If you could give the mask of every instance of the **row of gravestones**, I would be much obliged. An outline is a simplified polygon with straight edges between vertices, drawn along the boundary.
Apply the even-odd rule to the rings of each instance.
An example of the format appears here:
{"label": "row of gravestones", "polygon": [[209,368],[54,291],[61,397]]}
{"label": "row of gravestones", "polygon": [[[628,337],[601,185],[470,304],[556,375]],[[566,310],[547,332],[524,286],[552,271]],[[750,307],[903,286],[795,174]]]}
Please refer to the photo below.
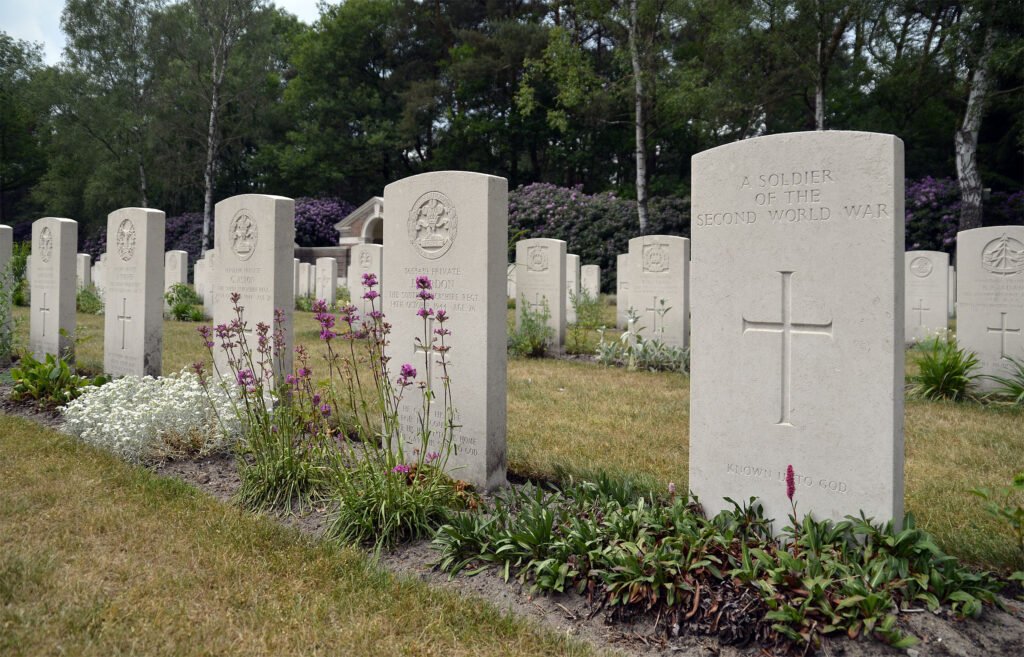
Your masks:
{"label": "row of gravestones", "polygon": [[[785,518],[789,509],[783,482],[788,464],[793,466],[802,511],[836,519],[860,511],[881,521],[903,517],[903,432],[905,300],[904,199],[903,144],[891,135],[850,132],[813,132],[767,136],[723,146],[695,155],[692,162],[693,277],[688,291],[693,325],[691,370],[689,484],[711,514],[727,505],[723,498],[761,500],[768,517]],[[453,474],[488,489],[505,483],[506,406],[507,180],[477,173],[434,172],[401,180],[385,187],[384,240],[390,253],[383,263],[383,308],[392,327],[389,337],[392,363],[414,363],[425,386],[410,386],[400,417],[406,440],[417,442],[422,395],[448,382],[455,403]],[[217,260],[212,287],[215,323],[230,320],[230,292],[241,293],[248,323],[273,323],[273,309],[293,307],[293,202],[283,198],[248,194],[218,203],[215,228]],[[1023,356],[1019,328],[1024,320],[1024,235],[1014,228],[968,230],[960,235],[959,323],[966,340],[976,321],[986,339],[1001,339],[1002,354]],[[668,294],[643,278],[690,265],[680,238],[651,236],[632,243],[626,257],[630,299]],[[556,277],[552,310],[564,308],[564,241],[522,242],[517,250],[518,293],[532,295],[532,278]],[[431,277],[436,296],[430,303],[451,316],[447,372],[418,340],[425,332],[413,281],[423,275]],[[128,301],[129,283],[113,266],[131,266],[118,250],[108,274],[124,288],[117,296],[108,294],[108,339],[130,344],[143,338],[123,332],[148,303]],[[33,253],[47,254],[46,263],[66,260],[69,282],[73,266],[74,222],[45,218],[33,228]],[[33,331],[47,304],[65,303],[61,267],[47,272],[33,262]],[[124,231],[125,210],[111,215],[112,249],[131,243],[138,252],[148,246],[143,226]],[[428,421],[437,436],[445,417],[433,412]],[[291,335],[291,312],[285,313],[287,335]],[[671,273],[676,285],[690,277]]]}
{"label": "row of gravestones", "polygon": [[[549,315],[548,325],[554,329],[555,335],[564,338],[566,324],[577,323],[576,301],[584,291],[589,299],[597,299],[600,295],[601,270],[598,265],[581,265],[580,256],[566,252],[564,242],[561,248],[556,244],[561,240],[534,239],[517,242],[516,262],[508,265],[506,287],[508,297],[536,311],[546,308]],[[538,279],[535,267],[544,259],[544,266],[548,266],[546,258],[560,258],[564,256],[564,263],[551,264],[551,274]],[[519,299],[518,271],[521,267],[524,271],[524,282],[531,295]],[[563,299],[558,312],[552,312],[551,304],[559,298]],[[519,243],[524,245],[526,261],[521,260]],[[558,270],[564,274],[559,285],[554,274]],[[564,288],[564,294],[555,291],[557,287]],[[535,254],[536,258],[531,262],[529,254]]]}

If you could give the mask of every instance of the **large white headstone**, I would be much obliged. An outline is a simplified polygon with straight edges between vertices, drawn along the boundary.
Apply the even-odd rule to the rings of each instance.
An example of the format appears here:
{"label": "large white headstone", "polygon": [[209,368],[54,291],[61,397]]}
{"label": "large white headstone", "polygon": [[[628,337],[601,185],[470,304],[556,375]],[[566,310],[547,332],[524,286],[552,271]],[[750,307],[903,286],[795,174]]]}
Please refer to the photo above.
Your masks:
{"label": "large white headstone", "polygon": [[586,291],[591,299],[598,299],[600,295],[600,288],[601,270],[599,265],[583,265],[581,268],[581,282],[580,289]]}
{"label": "large white headstone", "polygon": [[660,235],[650,235],[630,239],[629,244],[629,304],[639,316],[635,327],[645,339],[657,339],[668,345],[685,348],[689,343],[689,323],[690,319],[689,286],[690,241],[683,237]]}
{"label": "large white headstone", "polygon": [[70,219],[47,217],[35,221],[32,226],[31,297],[30,322],[30,348],[37,360],[42,360],[47,353],[74,359],[74,336],[76,324],[76,258],[78,231],[78,223]]}
{"label": "large white headstone", "polygon": [[162,358],[165,213],[159,210],[144,208],[122,208],[109,214],[107,222],[107,257],[104,330],[104,370],[109,374],[159,377],[162,373]]}
{"label": "large white headstone", "polygon": [[507,297],[510,299],[516,299],[516,263],[512,263],[507,266],[506,275],[507,280],[506,283],[506,287]]}
{"label": "large white headstone", "polygon": [[[447,466],[452,476],[488,489],[504,485],[506,468],[506,267],[508,194],[506,179],[475,173],[445,171],[418,175],[387,185],[384,196],[384,240],[388,250],[384,265],[384,278],[387,282],[384,310],[392,327],[390,337],[391,370],[397,372],[402,363],[412,363],[418,371],[418,380],[425,382],[437,395],[429,422],[435,436],[441,427],[442,372],[438,354],[424,352],[424,321],[415,315],[422,302],[416,297],[415,278],[424,274],[432,280],[435,297],[427,306],[446,310],[450,319],[443,325],[452,332],[444,341],[450,347],[448,373],[455,414],[454,449]],[[422,392],[417,386],[407,387],[400,416],[408,456],[418,447]],[[427,322],[427,328],[439,329],[437,322]]]}
{"label": "large white headstone", "polygon": [[164,262],[164,280],[165,292],[169,290],[173,285],[178,284],[187,285],[188,281],[188,252],[181,250],[172,250],[165,253]]}
{"label": "large white headstone", "polygon": [[566,333],[566,286],[565,282],[566,270],[566,241],[546,238],[535,238],[518,241],[516,247],[517,285],[516,322],[517,329],[521,326],[523,310],[527,308],[539,313],[546,308],[549,315],[548,326],[553,329],[552,348],[557,349],[564,345]]}
{"label": "large white headstone", "polygon": [[949,256],[945,252],[929,251],[910,251],[905,253],[905,279],[906,291],[905,324],[906,340],[917,342],[944,333],[948,327],[948,278]]}
{"label": "large white headstone", "polygon": [[338,279],[337,274],[338,264],[336,259],[331,257],[317,258],[315,270],[316,274],[315,289],[315,298],[325,300],[329,306],[336,302]]}
{"label": "large white headstone", "polygon": [[379,284],[374,288],[380,295],[384,296],[383,271],[384,247],[378,244],[361,243],[353,246],[350,251],[351,263],[349,277],[349,287],[352,303],[360,308],[360,316],[364,318],[372,307],[381,308],[381,304],[379,300],[373,305],[370,300],[362,298],[367,291],[362,282],[364,274],[374,274]]}
{"label": "large white headstone", "polygon": [[[980,367],[978,373],[984,375],[1007,376],[1013,369],[1011,359],[1024,360],[1024,226],[994,226],[959,232],[957,238],[958,286],[957,307],[957,338],[960,346],[977,354]],[[982,391],[998,388],[998,383],[983,377],[976,380]]]}
{"label": "large white headstone", "polygon": [[691,387],[690,484],[709,514],[730,506],[724,496],[741,502],[756,496],[779,532],[791,513],[784,479],[789,464],[795,469],[797,513],[835,519],[862,511],[877,521],[903,521],[903,414],[904,382],[903,301],[904,178],[902,141],[890,135],[832,131],[772,135],[730,144],[695,155],[692,160],[693,330]]}
{"label": "large white headstone", "polygon": [[76,280],[78,289],[86,288],[90,286],[92,281],[91,270],[91,255],[81,253],[76,255]]}
{"label": "large white headstone", "polygon": [[578,255],[566,253],[566,279],[565,283],[566,291],[566,323],[571,324],[576,323],[577,319],[574,299],[579,296],[580,286],[580,258]]}
{"label": "large white headstone", "polygon": [[[292,357],[294,300],[293,296],[294,200],[285,197],[255,194],[247,194],[227,198],[215,206],[215,266],[213,272],[213,321],[215,325],[229,322],[236,317],[231,298],[232,293],[241,294],[239,304],[244,307],[244,319],[250,332],[245,341],[255,352],[257,324],[262,323],[276,331],[275,309],[283,310],[285,346],[279,366],[283,372],[291,372]],[[226,361],[219,348],[215,348],[221,371],[225,371]]]}
{"label": "large white headstone", "polygon": [[630,307],[629,294],[629,256],[627,252],[626,254],[618,254],[616,257],[616,326],[621,329],[627,328],[627,312]]}

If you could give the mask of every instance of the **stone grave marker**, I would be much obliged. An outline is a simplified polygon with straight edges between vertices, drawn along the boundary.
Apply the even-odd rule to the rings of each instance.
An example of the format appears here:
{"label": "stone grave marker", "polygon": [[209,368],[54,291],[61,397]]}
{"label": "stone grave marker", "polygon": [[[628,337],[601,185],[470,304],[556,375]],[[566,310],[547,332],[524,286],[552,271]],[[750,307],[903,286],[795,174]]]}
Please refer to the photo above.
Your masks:
{"label": "stone grave marker", "polygon": [[69,357],[72,362],[74,358],[74,336],[76,325],[76,257],[78,234],[78,223],[70,219],[46,217],[32,223],[32,239],[30,329],[30,348],[36,360],[43,360],[46,354]]}
{"label": "stone grave marker", "polygon": [[76,280],[77,288],[81,289],[89,287],[92,281],[91,258],[89,254],[80,253],[76,255]]}
{"label": "stone grave marker", "polygon": [[31,283],[32,260],[32,256],[28,255],[26,258],[26,266],[25,275],[27,282]]}
{"label": "stone grave marker", "polygon": [[300,296],[300,260],[297,258],[293,258],[293,294],[296,299]]}
{"label": "stone grave marker", "polygon": [[382,297],[384,293],[383,278],[384,247],[378,244],[362,243],[352,246],[350,253],[352,259],[349,277],[349,288],[353,304],[360,308],[360,317],[365,319],[367,314],[374,306],[378,309],[382,309],[382,303],[379,298],[374,305],[363,297],[367,290],[362,283],[363,274],[373,273],[377,278],[379,284],[374,288]]}
{"label": "stone grave marker", "polygon": [[516,250],[517,281],[516,328],[521,327],[523,310],[527,308],[535,312],[540,312],[546,308],[549,314],[548,325],[553,331],[552,348],[558,350],[564,344],[566,335],[566,286],[565,282],[566,260],[566,241],[546,238],[534,238],[517,241]]}
{"label": "stone grave marker", "polygon": [[516,299],[516,263],[511,263],[507,265],[507,270],[506,279],[507,277],[506,287],[507,297],[510,299]]}
{"label": "stone grave marker", "polygon": [[165,292],[170,290],[173,285],[177,284],[188,285],[188,252],[181,250],[172,250],[165,253],[164,262],[164,288]]}
{"label": "stone grave marker", "polygon": [[[992,226],[959,232],[957,238],[958,285],[957,296],[957,338],[960,346],[977,354],[980,367],[978,373],[984,375],[1006,376],[1015,369],[1010,359],[1024,360],[1024,226]],[[975,380],[981,390],[989,391],[998,387],[997,383],[986,378]]]}
{"label": "stone grave marker", "polygon": [[689,324],[690,318],[689,287],[690,241],[682,237],[662,235],[650,235],[630,239],[629,244],[629,304],[639,316],[635,328],[644,339],[657,339],[670,346],[685,347],[689,344]]}
{"label": "stone grave marker", "polygon": [[950,265],[949,269],[948,298],[948,314],[950,318],[954,317],[956,312],[957,288],[957,275],[955,266]]}
{"label": "stone grave marker", "polygon": [[581,286],[581,290],[586,290],[591,299],[598,299],[600,295],[600,288],[601,270],[600,266],[591,264],[581,266]]}
{"label": "stone grave marker", "polygon": [[[397,372],[402,363],[411,363],[418,371],[417,380],[425,383],[437,395],[428,421],[436,439],[442,426],[443,371],[437,354],[423,351],[424,321],[415,314],[422,303],[416,295],[415,277],[425,275],[431,279],[435,298],[426,305],[435,309],[445,309],[450,319],[444,325],[452,334],[445,337],[451,393],[455,414],[454,448],[446,466],[452,476],[489,490],[506,484],[506,325],[507,181],[503,178],[468,172],[444,171],[418,175],[389,184],[384,193],[384,242],[389,250],[384,263],[385,295],[384,311],[392,327],[389,339],[392,370]],[[400,414],[407,458],[418,448],[423,391],[417,386],[407,387]],[[440,324],[427,319],[427,328],[438,329]]]}
{"label": "stone grave marker", "polygon": [[91,279],[93,284],[102,294],[106,288],[105,265],[106,253],[100,254],[93,266]]}
{"label": "stone grave marker", "polygon": [[904,202],[903,143],[893,135],[831,131],[771,135],[728,144],[692,157],[693,327],[691,390],[690,485],[710,515],[730,506],[724,496],[742,502],[756,496],[777,533],[788,521],[790,507],[785,484],[787,465],[795,470],[797,514],[837,520],[860,511],[880,522],[903,519],[903,409],[904,389],[903,286]]}
{"label": "stone grave marker", "polygon": [[299,295],[304,297],[312,294],[310,287],[310,282],[311,278],[310,274],[311,264],[309,263],[301,262],[299,266]]}
{"label": "stone grave marker", "polygon": [[[212,276],[213,325],[231,322],[236,316],[230,296],[234,293],[241,294],[239,304],[244,307],[244,319],[247,325],[246,341],[252,351],[256,350],[256,327],[261,322],[269,326],[271,335],[276,329],[275,309],[283,310],[285,342],[281,362],[274,364],[286,373],[292,372],[293,319],[294,307],[293,288],[294,200],[285,197],[256,194],[232,196],[218,203],[215,208],[215,232],[216,264]],[[221,372],[229,371],[223,351],[219,347],[214,349]]]}
{"label": "stone grave marker", "polygon": [[576,323],[577,319],[574,300],[579,294],[580,288],[580,258],[578,255],[566,253],[566,277],[565,281],[566,291],[566,320],[567,324],[572,324]]}
{"label": "stone grave marker", "polygon": [[107,287],[105,295],[104,340],[104,371],[112,375],[157,376],[162,375],[162,361],[165,213],[159,210],[144,208],[122,208],[109,214],[107,221]]}
{"label": "stone grave marker", "polygon": [[948,279],[949,257],[945,252],[929,251],[910,251],[905,253],[905,283],[906,287],[905,326],[906,340],[916,342],[944,333],[948,326]]}
{"label": "stone grave marker", "polygon": [[337,275],[338,264],[336,259],[331,257],[317,258],[315,270],[316,276],[315,284],[316,298],[325,300],[329,306],[334,303],[337,295],[338,276]]}
{"label": "stone grave marker", "polygon": [[618,254],[616,257],[616,325],[618,329],[623,329],[627,328],[627,312],[629,308],[629,256],[627,252],[626,254]]}

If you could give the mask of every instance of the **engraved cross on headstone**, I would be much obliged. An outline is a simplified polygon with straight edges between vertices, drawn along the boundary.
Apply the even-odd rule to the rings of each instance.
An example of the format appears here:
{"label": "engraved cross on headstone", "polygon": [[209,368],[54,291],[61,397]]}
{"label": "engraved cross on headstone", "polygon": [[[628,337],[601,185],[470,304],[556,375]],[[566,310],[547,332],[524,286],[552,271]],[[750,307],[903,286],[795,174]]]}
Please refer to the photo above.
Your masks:
{"label": "engraved cross on headstone", "polygon": [[427,326],[427,344],[423,345],[421,339],[414,340],[414,352],[415,354],[424,356],[425,364],[425,373],[426,388],[429,392],[432,388],[433,347],[432,345],[434,326],[434,318],[429,316],[426,320]]}
{"label": "engraved cross on headstone", "polygon": [[533,302],[528,302],[530,307],[532,311],[539,312],[543,309],[546,299],[541,297],[540,293],[535,292],[535,298]]}
{"label": "engraved cross on headstone", "polygon": [[658,302],[658,298],[656,295],[652,297],[652,307],[645,308],[645,312],[651,313],[652,319],[652,335],[657,332],[657,320],[659,312]]}
{"label": "engraved cross on headstone", "polygon": [[1018,328],[1015,329],[1006,327],[1006,318],[1007,312],[1000,312],[1000,327],[986,327],[988,333],[1000,333],[1000,354],[1002,359],[1008,358],[1006,351],[1006,333],[1020,333],[1022,329]]}
{"label": "engraved cross on headstone", "polygon": [[42,337],[46,337],[46,314],[52,310],[47,307],[46,297],[46,293],[44,290],[43,295],[42,303],[40,307],[40,312],[42,315]]}
{"label": "engraved cross on headstone", "polygon": [[782,278],[781,303],[781,321],[751,321],[743,317],[743,333],[754,332],[779,333],[782,339],[781,354],[781,410],[778,425],[791,426],[792,400],[792,335],[821,335],[833,338],[833,324],[831,320],[820,324],[793,321],[792,313],[791,279],[794,272],[788,271],[780,271]]}
{"label": "engraved cross on headstone", "polygon": [[132,317],[127,315],[126,310],[126,298],[123,297],[122,309],[122,313],[116,317],[121,321],[122,327],[122,340],[121,349],[124,350],[126,346],[126,323],[132,319]]}
{"label": "engraved cross on headstone", "polygon": [[923,312],[931,310],[930,308],[924,307],[923,300],[919,298],[919,302],[917,307],[912,308],[913,311],[917,311],[919,316],[918,321],[918,326],[923,326]]}

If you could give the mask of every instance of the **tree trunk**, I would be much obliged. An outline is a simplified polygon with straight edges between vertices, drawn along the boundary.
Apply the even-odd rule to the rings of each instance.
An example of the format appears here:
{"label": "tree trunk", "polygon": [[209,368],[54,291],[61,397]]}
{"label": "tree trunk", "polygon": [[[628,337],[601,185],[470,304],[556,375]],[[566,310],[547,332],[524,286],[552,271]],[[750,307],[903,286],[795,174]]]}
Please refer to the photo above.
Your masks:
{"label": "tree trunk", "polygon": [[635,143],[637,207],[640,233],[646,235],[648,224],[648,198],[647,191],[646,150],[643,78],[639,54],[638,35],[638,0],[630,0],[629,35],[630,52],[634,79],[635,103]]}
{"label": "tree trunk", "polygon": [[141,207],[149,208],[147,190],[147,181],[144,164],[141,152],[141,146],[138,155],[138,170],[139,178]]}
{"label": "tree trunk", "polygon": [[817,38],[817,66],[815,90],[815,129],[819,131],[824,130],[824,116],[825,112],[824,103],[825,70],[824,57],[824,28],[823,24],[824,18],[820,0],[817,4],[817,21],[818,25]]}
{"label": "tree trunk", "polygon": [[207,149],[204,170],[204,210],[202,244],[202,250],[212,248],[210,236],[212,223],[213,201],[213,194],[217,145],[217,123],[219,110],[220,90],[220,78],[218,74],[217,58],[215,56],[213,64],[211,98],[207,137]]}
{"label": "tree trunk", "polygon": [[994,32],[992,28],[987,28],[982,50],[976,63],[971,81],[967,105],[962,126],[955,134],[956,164],[962,199],[959,226],[960,231],[982,227],[982,183],[977,164],[977,140],[992,81],[987,70],[994,44]]}

